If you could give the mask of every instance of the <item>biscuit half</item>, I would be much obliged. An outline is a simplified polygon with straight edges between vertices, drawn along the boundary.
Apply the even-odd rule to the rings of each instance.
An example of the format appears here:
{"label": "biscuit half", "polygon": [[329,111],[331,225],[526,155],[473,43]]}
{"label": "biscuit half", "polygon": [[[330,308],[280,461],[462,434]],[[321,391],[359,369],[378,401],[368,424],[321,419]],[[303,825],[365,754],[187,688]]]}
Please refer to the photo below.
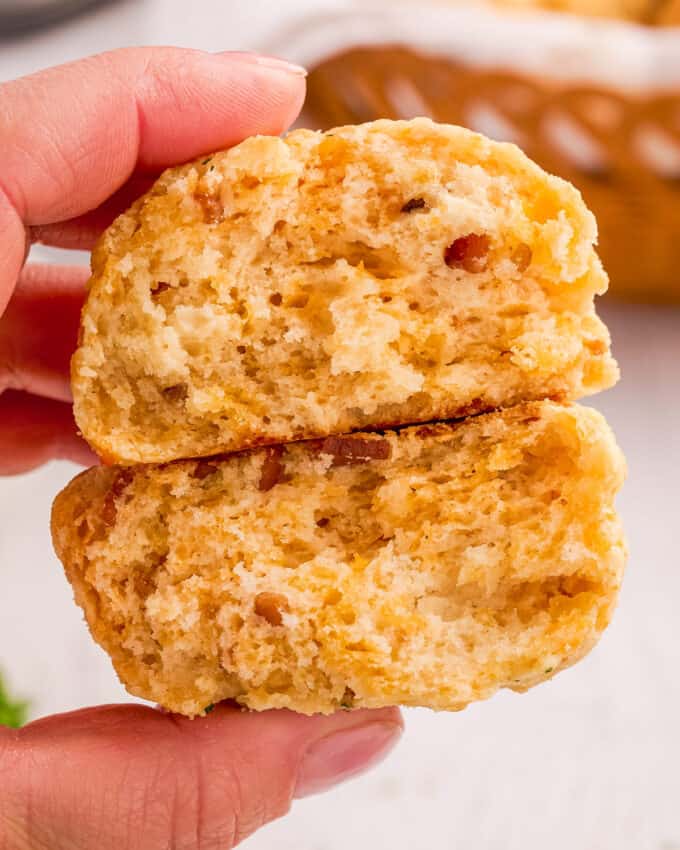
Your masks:
{"label": "biscuit half", "polygon": [[613,502],[624,475],[624,461],[602,416],[587,408],[536,402],[458,422],[344,436],[158,466],[94,468],[78,476],[56,499],[52,521],[54,543],[95,639],[109,652],[122,682],[134,694],[186,715],[200,715],[209,704],[230,697],[253,709],[287,707],[303,713],[330,712],[341,706],[419,705],[455,710],[504,688],[524,691],[577,660],[592,647],[611,617],[622,575],[626,550]]}
{"label": "biscuit half", "polygon": [[412,122],[382,121],[320,133],[302,130],[281,138],[252,137],[231,150],[170,170],[105,233],[93,255],[93,273],[72,373],[76,418],[84,436],[103,457],[119,463],[159,462],[363,429],[462,416],[533,399],[573,400],[612,385],[618,377],[606,329],[594,312],[593,296],[606,290],[607,280],[594,249],[596,223],[575,188],[541,170],[514,146],[492,142],[470,131],[417,118]]}

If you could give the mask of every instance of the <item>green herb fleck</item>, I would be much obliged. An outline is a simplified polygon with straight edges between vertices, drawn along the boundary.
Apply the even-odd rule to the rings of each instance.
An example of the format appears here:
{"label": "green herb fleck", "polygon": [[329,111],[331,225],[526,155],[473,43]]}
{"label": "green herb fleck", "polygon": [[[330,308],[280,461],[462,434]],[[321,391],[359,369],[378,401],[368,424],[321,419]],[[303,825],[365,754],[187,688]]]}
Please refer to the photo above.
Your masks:
{"label": "green herb fleck", "polygon": [[202,161],[202,165],[206,165],[211,162],[212,158],[213,157],[207,157],[206,159]]}
{"label": "green herb fleck", "polygon": [[28,711],[28,703],[24,701],[18,701],[11,699],[0,677],[0,725],[13,728],[18,728],[26,723]]}
{"label": "green herb fleck", "polygon": [[208,714],[214,710],[215,706],[215,705],[211,703],[204,709],[204,713],[207,714]]}
{"label": "green herb fleck", "polygon": [[551,673],[553,671],[554,667],[549,667],[545,669],[544,673],[547,674]]}

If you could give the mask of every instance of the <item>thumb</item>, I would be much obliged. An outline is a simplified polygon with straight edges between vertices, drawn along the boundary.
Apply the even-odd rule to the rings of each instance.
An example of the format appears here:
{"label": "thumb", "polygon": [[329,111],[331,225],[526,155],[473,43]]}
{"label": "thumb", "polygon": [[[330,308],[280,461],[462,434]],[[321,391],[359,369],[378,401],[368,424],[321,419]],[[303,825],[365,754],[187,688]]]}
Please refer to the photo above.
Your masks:
{"label": "thumb", "polygon": [[106,706],[41,719],[17,731],[0,729],[0,772],[13,780],[0,785],[0,847],[16,850],[56,849],[141,850],[228,850],[265,823],[288,812],[292,799],[322,791],[368,768],[386,754],[399,738],[403,724],[397,709],[366,710],[308,717],[281,710],[255,714],[221,703],[206,718],[191,720],[138,705]]}

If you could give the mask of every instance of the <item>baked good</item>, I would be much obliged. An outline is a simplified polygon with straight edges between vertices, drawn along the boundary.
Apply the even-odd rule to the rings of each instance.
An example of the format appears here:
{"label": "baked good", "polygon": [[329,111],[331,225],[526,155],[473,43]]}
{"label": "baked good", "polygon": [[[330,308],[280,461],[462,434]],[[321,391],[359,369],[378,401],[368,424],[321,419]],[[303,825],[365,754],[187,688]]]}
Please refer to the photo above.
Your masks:
{"label": "baked good", "polygon": [[523,11],[542,10],[567,13],[580,16],[618,19],[652,25],[669,25],[673,20],[668,20],[669,12],[677,0],[438,0],[438,2],[457,6],[492,5]]}
{"label": "baked good", "polygon": [[543,9],[553,11],[567,12],[579,15],[612,18],[617,18],[644,23],[660,23],[659,18],[663,13],[664,7],[669,5],[673,0],[496,0],[498,5],[512,7],[520,9]]}
{"label": "baked good", "polygon": [[456,710],[505,686],[522,691],[577,660],[594,644],[612,614],[626,553],[613,501],[623,477],[623,460],[601,415],[566,402],[610,386],[618,376],[606,329],[594,313],[593,299],[607,284],[594,247],[596,224],[574,188],[540,170],[514,146],[495,143],[469,131],[419,118],[248,140],[235,148],[166,172],[152,189],[107,231],[93,254],[93,273],[73,366],[74,410],[85,438],[114,465],[80,474],[56,499],[52,519],[53,541],[95,639],[106,649],[130,692],[192,717],[223,698],[257,710],[284,706],[305,713],[398,704]]}
{"label": "baked good", "polygon": [[667,26],[680,26],[680,0],[666,0],[661,6],[657,18],[657,22],[662,25]]}
{"label": "baked good", "polygon": [[574,188],[542,171],[513,146],[492,142],[467,130],[420,119],[337,128],[325,134],[301,130],[282,138],[254,137],[230,150],[169,171],[105,233],[93,255],[92,278],[72,373],[76,418],[85,438],[107,460],[121,463],[160,462],[367,428],[462,416],[535,398],[575,399],[612,385],[617,375],[606,330],[594,312],[593,297],[606,289],[606,278],[594,249],[596,223]]}
{"label": "baked good", "polygon": [[504,687],[522,691],[573,663],[591,648],[611,617],[622,575],[625,548],[613,501],[624,474],[623,459],[603,418],[591,409],[548,402],[532,402],[463,421],[423,425],[382,433],[363,433],[259,449],[223,457],[135,467],[98,467],[80,474],[56,499],[52,520],[53,540],[95,639],[106,649],[129,692],[186,715],[200,715],[210,704],[230,697],[253,709],[287,707],[303,713],[330,712],[342,706],[420,705],[457,710]]}

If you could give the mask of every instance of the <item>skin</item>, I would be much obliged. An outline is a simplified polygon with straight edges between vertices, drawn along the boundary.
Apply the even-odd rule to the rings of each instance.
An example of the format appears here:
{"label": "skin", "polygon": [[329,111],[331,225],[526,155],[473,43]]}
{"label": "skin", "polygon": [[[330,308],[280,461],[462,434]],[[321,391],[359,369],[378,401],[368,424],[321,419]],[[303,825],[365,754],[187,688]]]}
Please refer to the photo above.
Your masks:
{"label": "skin", "polygon": [[[90,248],[100,233],[165,167],[234,144],[254,133],[279,134],[295,119],[304,98],[304,71],[277,60],[246,54],[209,54],[177,48],[118,50],[0,85],[0,474],[21,473],[56,457],[91,464],[97,460],[75,431],[67,367],[74,345],[87,272],[79,268],[24,265],[31,241],[78,249]],[[17,731],[0,727],[0,775],[12,781],[0,782],[0,846],[5,850],[92,850],[168,850],[227,850],[267,822],[287,812],[293,799],[322,791],[362,771],[385,756],[400,736],[402,723],[397,709],[344,712],[328,717],[303,717],[284,710],[252,714],[222,703],[205,718],[193,721],[141,705],[103,706],[40,719]]]}

